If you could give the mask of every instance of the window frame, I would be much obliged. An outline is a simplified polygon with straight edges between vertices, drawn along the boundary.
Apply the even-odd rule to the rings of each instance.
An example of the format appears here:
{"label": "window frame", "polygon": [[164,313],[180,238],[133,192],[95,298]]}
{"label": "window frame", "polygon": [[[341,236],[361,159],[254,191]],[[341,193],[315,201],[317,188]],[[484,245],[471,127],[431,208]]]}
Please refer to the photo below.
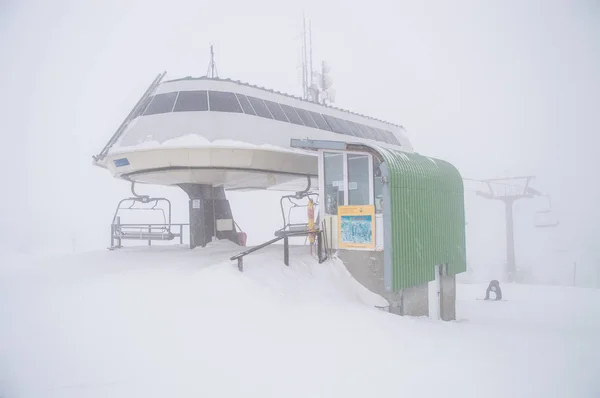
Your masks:
{"label": "window frame", "polygon": [[[142,116],[149,116],[161,114],[171,113],[176,101],[179,92],[178,92],[172,91],[174,92],[169,92],[165,93],[155,94],[144,110]],[[157,97],[162,96],[161,98],[165,98],[166,96],[173,95],[174,93],[173,103],[170,108],[170,110],[158,112],[146,113]]]}
{"label": "window frame", "polygon": [[[236,93],[232,92],[215,90],[208,90],[208,96],[209,112],[217,112],[237,114],[244,114],[243,109],[237,98]],[[221,101],[231,94],[232,98],[235,102],[239,108],[239,111],[229,109],[223,110],[225,109],[212,109],[211,104],[211,92],[216,100],[215,104],[219,103],[219,106],[221,106],[223,102]],[[217,98],[224,93],[223,98]]]}
{"label": "window frame", "polygon": [[[344,154],[344,158],[346,159],[345,166],[345,175],[346,179],[344,182],[347,186],[347,201],[349,204],[350,194],[350,190],[349,186],[350,182],[347,178],[348,178],[348,155],[358,155],[362,157],[366,156],[368,164],[368,174],[369,178],[368,185],[368,195],[369,201],[368,205],[374,205],[375,203],[374,199],[375,195],[374,188],[374,175],[373,160],[369,153],[365,152],[361,152],[355,153],[346,151]],[[348,205],[351,206],[360,206],[365,204],[359,205]]]}
{"label": "window frame", "polygon": [[[172,110],[173,113],[194,112],[207,112],[210,110],[209,103],[208,94],[208,90],[183,90],[179,92]],[[206,109],[191,109],[193,110],[185,109],[180,109],[176,110],[177,104],[178,106],[178,101],[181,93],[185,93],[184,96],[188,95],[192,95],[188,93],[204,93],[204,94],[206,101]]]}
{"label": "window frame", "polygon": [[[132,116],[132,120],[138,117],[158,114],[186,112],[190,110],[176,110],[181,92],[206,92],[206,103],[207,109],[202,111],[232,113],[239,113],[288,123],[310,128],[314,128],[348,136],[367,139],[398,146],[403,146],[395,132],[385,128],[375,127],[365,124],[337,117],[326,113],[322,113],[262,98],[235,92],[216,90],[181,90],[172,92],[149,95],[144,99],[138,112]],[[211,93],[231,95],[240,110],[217,110],[211,108]],[[146,114],[147,110],[153,105],[157,96],[176,94],[170,111]],[[252,100],[256,100],[261,112],[267,111],[268,115],[260,115]],[[285,119],[274,115],[270,105],[275,107]],[[245,102],[253,113],[247,113],[242,104],[241,96]],[[292,116],[298,117],[296,121],[291,121],[289,115],[290,111]],[[308,118],[309,124],[306,124],[305,118]],[[304,118],[300,115],[304,112]]]}
{"label": "window frame", "polygon": [[393,143],[392,141],[392,143],[393,145],[402,146],[402,144],[400,140],[394,131],[390,130],[388,130],[391,135]]}
{"label": "window frame", "polygon": [[365,138],[363,133],[362,133],[360,129],[355,122],[348,120],[344,120],[344,121],[350,130],[352,136],[359,138]]}
{"label": "window frame", "polygon": [[[248,95],[246,95],[246,97],[250,103],[255,112],[257,113],[256,116],[259,117],[272,120],[276,120],[273,116],[270,110],[263,99],[261,98]],[[257,108],[254,103],[253,105],[253,100],[258,100],[257,104],[260,104],[261,102],[264,107],[264,109],[261,108],[261,112],[266,109],[266,110],[269,115],[269,117],[263,115],[259,115],[257,109]]]}
{"label": "window frame", "polygon": [[[313,117],[309,111],[305,109],[294,107],[294,109],[305,125],[307,127],[318,129],[320,129]],[[307,115],[308,119],[305,120],[302,116],[300,112],[305,112],[305,118]],[[311,123],[312,121],[312,125],[309,125]],[[307,124],[307,120],[308,122],[309,124]]]}
{"label": "window frame", "polygon": [[[273,121],[274,120],[287,123],[291,123],[282,108],[280,103],[274,101],[263,99],[263,101],[265,105],[273,117]],[[281,115],[286,119],[282,119],[281,117],[276,117],[276,116],[273,112],[280,109],[281,113]],[[270,103],[274,107],[272,110],[270,106],[269,108]]]}
{"label": "window frame", "polygon": [[363,134],[364,138],[376,141],[380,141],[376,138],[378,137],[372,133],[367,126],[361,123],[355,123],[361,132]]}
{"label": "window frame", "polygon": [[[348,165],[348,154],[366,155],[368,157],[369,189],[369,203],[365,205],[375,205],[374,178],[374,160],[371,153],[358,151],[348,151],[324,149],[318,149],[318,164],[319,186],[319,196],[325,200],[325,184],[324,153],[341,153],[343,156],[343,169],[344,195],[344,204],[341,206],[348,206],[349,196]],[[325,212],[327,207],[323,207],[324,214],[330,216],[336,216],[326,213]]]}
{"label": "window frame", "polygon": [[386,143],[385,136],[381,135],[377,128],[375,128],[371,126],[365,125],[369,130],[374,137],[375,140],[381,142]]}
{"label": "window frame", "polygon": [[[252,104],[246,95],[238,93],[234,93],[241,107],[244,114],[254,116],[258,116]],[[253,113],[247,113],[242,104],[241,96],[245,100]]]}
{"label": "window frame", "polygon": [[154,99],[154,95],[150,95],[143,99],[143,100],[138,111],[131,119],[132,120],[138,117],[143,116],[146,109]]}
{"label": "window frame", "polygon": [[[289,123],[301,126],[306,127],[303,120],[302,119],[298,114],[293,106],[287,105],[288,104],[279,103],[280,107],[284,113],[289,122]],[[297,118],[296,122],[291,120],[290,116],[294,117],[294,114]],[[286,107],[288,111],[286,113]]]}
{"label": "window frame", "polygon": [[[316,123],[318,129],[325,131],[333,132],[327,121],[321,113],[313,111],[307,110],[315,122],[315,125]],[[317,123],[318,118],[315,118],[315,115],[318,115],[322,121],[323,122],[322,126],[327,127],[325,128],[321,127],[321,124],[320,126],[318,121]]]}
{"label": "window frame", "polygon": [[[344,125],[337,120],[343,120],[341,119],[336,117],[328,114],[322,114],[323,117],[329,126],[332,132],[339,134],[350,136],[354,136],[350,133],[349,128],[348,128]],[[347,132],[344,132],[344,130],[348,130]]]}

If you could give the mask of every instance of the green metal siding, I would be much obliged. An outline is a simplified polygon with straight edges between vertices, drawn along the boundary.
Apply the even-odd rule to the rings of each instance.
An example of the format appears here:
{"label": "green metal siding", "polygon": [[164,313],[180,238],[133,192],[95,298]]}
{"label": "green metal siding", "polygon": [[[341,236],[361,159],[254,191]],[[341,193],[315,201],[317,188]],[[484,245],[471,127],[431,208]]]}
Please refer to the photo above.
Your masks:
{"label": "green metal siding", "polygon": [[463,180],[457,169],[448,162],[416,154],[390,150],[386,148],[375,147],[388,168],[389,202],[384,205],[390,207],[391,219],[391,237],[386,237],[386,251],[391,250],[392,290],[396,291],[408,287],[419,285],[435,279],[434,266],[440,264],[448,264],[448,274],[453,275],[466,271],[465,218]]}

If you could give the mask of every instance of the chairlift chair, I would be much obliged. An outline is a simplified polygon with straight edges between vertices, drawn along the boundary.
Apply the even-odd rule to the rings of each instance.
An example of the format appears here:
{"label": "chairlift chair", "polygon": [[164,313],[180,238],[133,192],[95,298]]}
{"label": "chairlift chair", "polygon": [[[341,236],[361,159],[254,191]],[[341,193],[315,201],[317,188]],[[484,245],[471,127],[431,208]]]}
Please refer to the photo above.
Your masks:
{"label": "chairlift chair", "polygon": [[[135,191],[133,181],[131,189],[134,196],[122,199],[119,203],[114,213],[111,225],[111,249],[120,248],[122,240],[144,240],[150,242],[154,240],[164,241],[168,241],[172,240],[176,237],[181,237],[181,233],[176,234],[171,231],[172,224],[171,217],[171,201],[164,197],[152,198],[146,195],[138,195]],[[162,224],[153,223],[139,224],[140,223],[124,224],[121,223],[121,213],[125,211],[158,212],[162,217]],[[162,203],[166,204],[163,206],[159,205]],[[149,206],[140,206],[142,204]]]}
{"label": "chairlift chair", "polygon": [[[275,232],[275,236],[279,236],[296,233],[307,232],[309,228],[308,222],[296,223],[292,223],[292,211],[302,208],[307,209],[308,207],[308,202],[303,203],[299,202],[304,199],[313,200],[314,206],[318,207],[318,193],[314,192],[309,192],[311,183],[309,177],[307,187],[305,190],[294,193],[296,194],[282,196],[280,200],[280,205],[283,222],[283,227]],[[318,225],[317,221],[319,216],[317,211],[315,224]],[[287,208],[287,215],[286,212],[286,206]]]}
{"label": "chairlift chair", "polygon": [[[307,198],[312,199],[316,207],[318,204],[318,194],[314,193],[307,193],[300,199],[295,195],[289,195],[283,196],[280,200],[280,204],[283,221],[283,227],[276,231],[275,235],[279,236],[280,234],[307,231],[308,229],[308,222],[304,222],[296,223],[292,222],[292,212],[296,211],[299,209],[308,209],[308,202],[304,203],[300,203],[299,200]],[[287,207],[287,213],[285,212]]]}
{"label": "chairlift chair", "polygon": [[548,201],[548,209],[536,212],[534,217],[535,227],[538,228],[548,228],[557,227],[560,223],[556,215],[552,210],[550,198],[548,195],[544,195]]}

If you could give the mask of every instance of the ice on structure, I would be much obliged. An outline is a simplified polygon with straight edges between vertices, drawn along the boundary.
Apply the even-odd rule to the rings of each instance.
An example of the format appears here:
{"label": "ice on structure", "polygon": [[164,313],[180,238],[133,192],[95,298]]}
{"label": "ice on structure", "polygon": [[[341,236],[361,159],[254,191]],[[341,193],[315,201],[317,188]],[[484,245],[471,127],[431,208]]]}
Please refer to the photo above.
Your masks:
{"label": "ice on structure", "polygon": [[108,152],[112,154],[129,152],[142,150],[166,148],[203,148],[208,147],[221,148],[225,147],[269,150],[278,151],[316,155],[315,153],[305,151],[293,148],[287,148],[269,144],[262,144],[258,145],[245,142],[225,139],[216,140],[212,142],[197,134],[188,134],[183,136],[171,139],[161,143],[157,141],[151,140],[136,145],[120,147],[116,145]]}

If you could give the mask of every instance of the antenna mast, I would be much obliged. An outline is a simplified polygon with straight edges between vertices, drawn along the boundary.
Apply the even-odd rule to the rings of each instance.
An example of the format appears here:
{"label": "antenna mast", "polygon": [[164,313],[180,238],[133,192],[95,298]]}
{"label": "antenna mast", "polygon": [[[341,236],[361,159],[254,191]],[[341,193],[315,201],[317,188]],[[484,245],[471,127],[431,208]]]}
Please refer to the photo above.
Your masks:
{"label": "antenna mast", "polygon": [[210,60],[207,72],[207,76],[211,78],[218,78],[218,73],[216,68],[216,64],[215,60],[214,53],[213,45],[211,43],[210,48]]}
{"label": "antenna mast", "polygon": [[303,12],[303,30],[302,37],[303,35],[302,54],[302,75],[303,95],[303,99],[308,100],[309,98],[308,73],[308,69],[307,44],[306,35],[307,37],[306,26],[306,18]]}
{"label": "antenna mast", "polygon": [[[308,32],[306,28],[306,18],[303,12],[303,34],[302,57],[302,73],[303,99],[313,102],[318,103],[326,104],[334,102],[335,98],[335,90],[332,88],[333,80],[330,75],[330,68],[323,60],[319,72],[315,72],[313,68],[312,33],[312,23],[310,19],[308,21]],[[308,45],[307,42],[307,35],[308,37]]]}
{"label": "antenna mast", "polygon": [[[314,85],[313,78],[314,74],[313,69],[313,63],[312,42],[312,24],[310,19],[309,21],[309,79],[310,83],[308,87],[309,87],[309,91],[310,93],[313,88],[313,83]],[[314,101],[318,99],[314,98],[311,94],[310,99]]]}

